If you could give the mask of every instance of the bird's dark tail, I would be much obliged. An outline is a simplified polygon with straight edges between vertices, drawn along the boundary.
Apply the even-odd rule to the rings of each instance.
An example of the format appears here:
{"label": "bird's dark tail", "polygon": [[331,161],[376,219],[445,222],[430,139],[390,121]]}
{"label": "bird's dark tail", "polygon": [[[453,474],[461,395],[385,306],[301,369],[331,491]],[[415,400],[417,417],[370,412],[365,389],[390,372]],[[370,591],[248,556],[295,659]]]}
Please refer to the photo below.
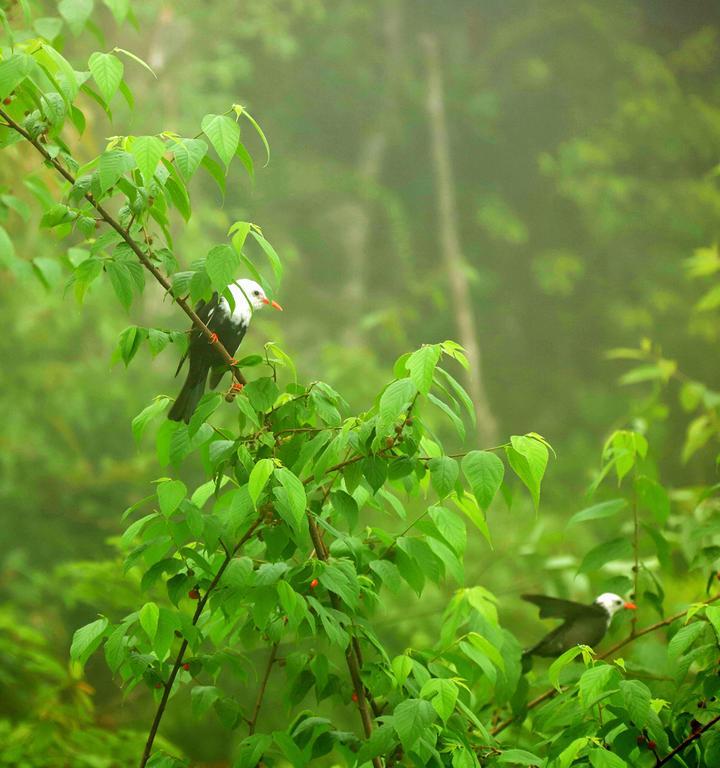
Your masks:
{"label": "bird's dark tail", "polygon": [[204,393],[207,376],[207,370],[204,376],[197,378],[188,376],[180,392],[168,414],[168,418],[175,421],[182,421],[189,423],[191,417]]}

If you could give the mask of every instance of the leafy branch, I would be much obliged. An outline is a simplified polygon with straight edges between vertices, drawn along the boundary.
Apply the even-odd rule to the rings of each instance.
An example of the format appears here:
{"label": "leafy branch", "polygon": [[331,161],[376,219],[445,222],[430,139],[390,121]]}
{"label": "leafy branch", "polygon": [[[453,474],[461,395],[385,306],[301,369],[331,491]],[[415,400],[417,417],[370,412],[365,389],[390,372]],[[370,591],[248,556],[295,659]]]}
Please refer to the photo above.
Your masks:
{"label": "leafy branch", "polygon": [[[213,332],[207,326],[183,297],[174,295],[172,284],[154,264],[132,236],[128,229],[121,225],[95,198],[91,192],[86,192],[82,195],[93,207],[107,224],[118,233],[133,252],[143,266],[170,295],[190,319],[195,327],[213,344],[230,369],[238,384],[244,386],[246,382],[241,372],[237,369],[235,360]],[[0,118],[5,121],[5,126],[15,131],[34,147],[37,152],[67,181],[74,187],[77,179],[56,159],[52,157],[39,140],[35,138],[2,109],[0,109]]]}
{"label": "leafy branch", "polygon": [[[633,632],[625,638],[597,657],[598,660],[603,660],[613,655],[619,650],[644,636],[663,628],[684,617],[696,609],[696,605],[637,631]],[[526,711],[534,709],[560,692],[557,688],[553,687],[531,700],[526,707]],[[517,721],[517,717],[511,717],[495,726],[490,732],[493,736],[498,734]],[[720,600],[720,593],[700,603],[701,606],[707,606]]]}
{"label": "leafy branch", "polygon": [[[153,745],[158,729],[163,717],[174,682],[183,663],[183,659],[189,643],[185,637],[181,644],[168,679],[163,684],[163,692],[150,728],[150,729],[138,768],[144,768],[151,755]],[[232,559],[252,536],[265,517],[264,512],[257,517],[248,530],[241,538],[232,550],[227,552],[224,559],[210,584],[198,601],[192,620],[192,625],[196,626],[211,595],[219,583],[222,576]]]}
{"label": "leafy branch", "polygon": [[670,752],[662,758],[658,758],[654,768],[657,768],[668,763],[677,755],[684,750],[691,744],[698,739],[720,721],[720,715],[718,715],[700,728],[696,730]]}

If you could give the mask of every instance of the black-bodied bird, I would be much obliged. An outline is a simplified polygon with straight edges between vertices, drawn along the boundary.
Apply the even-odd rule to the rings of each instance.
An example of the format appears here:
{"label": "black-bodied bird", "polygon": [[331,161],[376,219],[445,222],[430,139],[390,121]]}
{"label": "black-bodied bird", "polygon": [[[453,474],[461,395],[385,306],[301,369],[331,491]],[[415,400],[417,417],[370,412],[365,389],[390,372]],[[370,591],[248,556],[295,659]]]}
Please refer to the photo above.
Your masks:
{"label": "black-bodied bird", "polygon": [[[234,307],[224,298],[215,293],[208,302],[200,301],[196,307],[196,313],[214,334],[215,341],[220,341],[230,355],[234,355],[246,333],[254,312],[268,305],[282,311],[282,307],[275,301],[268,299],[262,287],[253,280],[241,279],[228,286],[234,302]],[[198,328],[192,328],[188,350],[178,365],[177,374],[189,356],[189,367],[186,380],[168,415],[171,420],[189,422],[204,392],[210,370],[210,388],[216,387],[228,367],[216,348]]]}
{"label": "black-bodied bird", "polygon": [[613,616],[619,611],[625,609],[635,610],[637,606],[624,600],[617,594],[607,592],[600,595],[589,605],[547,596],[525,594],[522,598],[538,606],[540,610],[540,618],[561,618],[564,622],[554,629],[532,647],[523,653],[523,668],[528,669],[531,655],[549,657],[556,657],[578,644],[594,647],[602,640],[610,626]]}

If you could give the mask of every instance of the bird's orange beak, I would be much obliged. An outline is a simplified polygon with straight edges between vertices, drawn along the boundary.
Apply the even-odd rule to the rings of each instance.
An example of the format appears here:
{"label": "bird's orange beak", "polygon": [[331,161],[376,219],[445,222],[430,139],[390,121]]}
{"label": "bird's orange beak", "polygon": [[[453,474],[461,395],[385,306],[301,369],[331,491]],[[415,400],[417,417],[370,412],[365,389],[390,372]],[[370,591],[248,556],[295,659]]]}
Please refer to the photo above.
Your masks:
{"label": "bird's orange beak", "polygon": [[637,610],[637,606],[634,603],[630,602],[625,602],[623,606],[626,609],[633,610]]}
{"label": "bird's orange beak", "polygon": [[263,303],[267,304],[280,311],[283,311],[283,309],[279,303],[273,300],[271,300],[266,297],[262,299]]}

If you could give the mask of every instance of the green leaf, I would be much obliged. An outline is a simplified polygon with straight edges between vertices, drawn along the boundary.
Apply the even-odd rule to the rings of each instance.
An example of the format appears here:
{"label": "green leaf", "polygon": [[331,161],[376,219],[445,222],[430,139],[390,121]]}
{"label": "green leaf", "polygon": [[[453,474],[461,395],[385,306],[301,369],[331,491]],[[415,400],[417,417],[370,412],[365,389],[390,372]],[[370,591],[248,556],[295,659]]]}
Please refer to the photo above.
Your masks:
{"label": "green leaf", "polygon": [[374,492],[377,492],[385,483],[387,476],[387,462],[377,455],[371,455],[362,460],[361,465],[363,475]]}
{"label": "green leaf", "polygon": [[575,739],[561,752],[553,763],[553,768],[569,768],[587,745],[590,737],[581,737]]}
{"label": "green leaf", "polygon": [[150,66],[146,62],[136,55],[129,51],[119,47],[114,47],[113,52],[117,53],[121,53],[134,61],[139,64],[143,67],[149,72],[157,79],[157,76]]}
{"label": "green leaf", "polygon": [[539,504],[541,483],[548,461],[548,449],[544,443],[532,437],[524,436],[511,436],[511,446],[505,447],[508,459],[514,471],[529,490],[536,510]]}
{"label": "green leaf", "polygon": [[499,650],[484,636],[476,632],[472,632],[467,635],[467,638],[474,648],[478,650],[485,656],[499,669],[504,672],[505,670],[505,662]]}
{"label": "green leaf", "polygon": [[117,91],[122,80],[124,69],[123,63],[116,57],[111,54],[96,52],[90,56],[88,63],[89,68],[101,94],[108,105]]}
{"label": "green leaf", "polygon": [[578,570],[579,574],[592,572],[597,570],[608,562],[630,558],[633,552],[631,540],[627,537],[620,537],[613,540],[600,544],[588,552],[585,556]]}
{"label": "green leaf", "polygon": [[244,392],[253,408],[257,411],[263,412],[269,410],[273,405],[279,394],[279,390],[273,378],[269,377],[262,377],[251,382],[245,387]]}
{"label": "green leaf", "polygon": [[160,613],[159,608],[155,602],[148,602],[143,605],[139,612],[138,618],[141,626],[147,635],[151,642],[154,641],[158,628],[159,617]]}
{"label": "green leaf", "polygon": [[469,483],[479,505],[484,511],[488,509],[497,491],[501,486],[504,474],[504,465],[501,459],[491,452],[485,451],[470,451],[462,460],[462,471]]}
{"label": "green leaf", "polygon": [[208,150],[208,145],[203,139],[196,139],[182,138],[172,145],[171,149],[177,169],[186,182],[192,177],[200,165]]}
{"label": "green leaf", "polygon": [[445,498],[454,488],[459,475],[459,467],[457,461],[447,456],[440,457],[431,459],[428,463],[428,468],[431,474],[432,485],[441,500]]}
{"label": "green leaf", "polygon": [[275,277],[278,282],[281,280],[283,272],[282,262],[271,244],[260,234],[253,228],[250,233],[255,239],[258,242],[269,261]]}
{"label": "green leaf", "polygon": [[140,345],[142,339],[138,326],[129,326],[121,332],[118,342],[117,352],[127,367],[135,355]]}
{"label": "green leaf", "polygon": [[350,608],[354,609],[358,608],[360,589],[358,579],[353,567],[348,560],[334,560],[326,563],[319,575],[319,582],[327,589],[340,597]]}
{"label": "green leaf", "polygon": [[167,519],[176,511],[180,504],[187,494],[187,489],[184,483],[178,480],[168,480],[158,484],[156,491],[160,510]]}
{"label": "green leaf", "polygon": [[583,649],[587,649],[588,646],[576,645],[566,651],[553,661],[548,670],[548,678],[550,682],[557,690],[561,690],[559,682],[559,676],[562,670],[569,664],[579,655],[583,653]]}
{"label": "green leaf", "polygon": [[268,458],[263,458],[258,461],[253,468],[249,476],[248,487],[249,493],[255,508],[258,499],[273,472],[275,466],[273,460]]}
{"label": "green leaf", "polygon": [[213,289],[220,293],[231,283],[235,280],[237,272],[240,266],[240,258],[234,249],[228,244],[217,246],[212,248],[207,255],[206,260],[205,267],[212,284]]}
{"label": "green leaf", "polygon": [[270,147],[265,135],[258,123],[246,109],[240,105],[237,104],[232,106],[237,116],[245,116],[255,129],[261,140],[266,151],[266,160],[265,167],[270,161]]}
{"label": "green leaf", "polygon": [[619,685],[625,706],[630,717],[638,729],[642,729],[645,725],[649,717],[651,706],[651,693],[647,686],[639,681],[635,680],[622,680]]}
{"label": "green leaf", "polygon": [[127,264],[122,262],[112,261],[106,262],[106,270],[115,293],[123,307],[128,310],[132,302],[133,296],[133,279]]}
{"label": "green leaf", "polygon": [[627,501],[624,499],[614,499],[605,501],[584,509],[574,514],[567,523],[567,527],[583,522],[611,517],[627,506]]}
{"label": "green leaf", "polygon": [[413,662],[412,658],[405,654],[394,657],[391,663],[391,668],[397,684],[401,688],[407,679],[413,668]]}
{"label": "green leaf", "polygon": [[226,115],[207,114],[202,120],[201,127],[208,138],[227,169],[236,151],[240,138],[240,128],[232,118]]}
{"label": "green leaf", "polygon": [[476,423],[476,412],[472,400],[466,391],[458,381],[446,371],[442,368],[438,366],[435,370],[435,374],[440,378],[444,380],[444,384],[448,385],[452,391],[452,393],[463,405],[473,425]]}
{"label": "green leaf", "polygon": [[213,158],[206,156],[201,160],[201,165],[210,175],[216,183],[223,197],[224,197],[226,189],[226,182],[225,175],[221,166]]}
{"label": "green leaf", "polygon": [[467,541],[467,534],[465,526],[461,519],[454,513],[445,507],[433,506],[428,511],[431,519],[442,537],[455,552],[456,554],[460,555],[464,552]]}
{"label": "green leaf", "polygon": [[93,9],[93,0],[61,0],[58,4],[58,10],[67,23],[73,33],[77,35],[82,31]]}
{"label": "green leaf", "polygon": [[198,718],[208,711],[211,706],[220,698],[221,692],[216,686],[194,686],[191,692],[191,699],[192,713],[195,718]]}
{"label": "green leaf", "polygon": [[456,702],[458,697],[458,685],[449,679],[432,678],[425,683],[421,688],[420,695],[424,698],[429,699],[433,707],[443,721],[447,721],[454,711]]}
{"label": "green leaf", "polygon": [[603,748],[595,748],[588,751],[588,755],[592,768],[627,768],[628,764],[620,757],[616,754]]}
{"label": "green leaf", "polygon": [[534,754],[522,749],[511,748],[503,751],[501,755],[497,758],[497,762],[501,764],[507,764],[525,766],[537,766],[542,764],[543,759]]}
{"label": "green leaf", "polygon": [[581,702],[586,709],[592,706],[597,700],[610,686],[614,687],[617,676],[617,670],[614,666],[607,664],[598,664],[585,670],[578,683],[578,688]]}
{"label": "green leaf", "polygon": [[705,614],[712,625],[718,638],[720,639],[720,607],[716,606],[707,606],[705,609]]}
{"label": "green leaf", "polygon": [[428,401],[435,405],[438,408],[450,419],[461,440],[465,441],[466,430],[463,422],[451,407],[437,397],[430,391],[427,395]]}
{"label": "green leaf", "polygon": [[17,53],[0,62],[0,100],[8,97],[12,91],[16,89],[23,81],[31,71],[35,65],[33,58],[24,53]]}
{"label": "green leaf", "polygon": [[103,0],[103,2],[111,12],[117,24],[122,23],[126,18],[130,9],[130,0]]}
{"label": "green leaf", "polygon": [[164,142],[156,136],[139,136],[133,138],[132,142],[129,148],[131,153],[135,159],[137,166],[141,173],[145,183],[147,185],[151,182],[156,169],[159,162],[166,149]]}
{"label": "green leaf", "polygon": [[299,529],[300,524],[304,517],[307,501],[304,485],[297,476],[288,469],[284,467],[274,468],[274,474],[276,478],[287,493],[288,503],[294,519],[296,529]]}
{"label": "green leaf", "polygon": [[242,142],[239,142],[236,154],[245,168],[252,182],[254,182],[254,161]]}
{"label": "green leaf", "polygon": [[697,639],[703,632],[706,625],[696,621],[680,628],[675,634],[668,645],[667,651],[669,660],[673,663],[676,663],[679,656],[685,652]]}
{"label": "green leaf", "polygon": [[83,665],[99,646],[108,626],[108,619],[103,617],[76,630],[73,636],[70,651],[70,656],[72,660],[80,662]]}
{"label": "green leaf", "polygon": [[392,722],[405,751],[409,752],[425,733],[435,718],[435,712],[430,702],[420,699],[407,699],[394,708]]}
{"label": "green leaf", "polygon": [[439,345],[425,345],[411,354],[406,363],[406,367],[418,391],[423,394],[427,394],[432,386],[433,380],[433,375],[441,354],[441,350]]}
{"label": "green leaf", "polygon": [[134,158],[130,153],[120,150],[111,150],[105,152],[100,156],[98,166],[98,177],[100,184],[100,188],[103,193],[115,185],[120,178],[128,171],[134,168],[136,164]]}
{"label": "green leaf", "polygon": [[483,513],[474,497],[467,493],[461,498],[453,497],[452,501],[475,525],[480,531],[484,537],[492,547],[490,532],[485,518]]}
{"label": "green leaf", "polygon": [[379,419],[382,424],[382,429],[387,429],[406,412],[417,392],[417,388],[414,382],[409,378],[403,378],[393,382],[386,387],[381,396],[378,409]]}
{"label": "green leaf", "polygon": [[132,430],[135,441],[139,445],[145,430],[148,424],[153,418],[161,413],[167,408],[170,398],[164,396],[160,396],[136,416],[132,421]]}

